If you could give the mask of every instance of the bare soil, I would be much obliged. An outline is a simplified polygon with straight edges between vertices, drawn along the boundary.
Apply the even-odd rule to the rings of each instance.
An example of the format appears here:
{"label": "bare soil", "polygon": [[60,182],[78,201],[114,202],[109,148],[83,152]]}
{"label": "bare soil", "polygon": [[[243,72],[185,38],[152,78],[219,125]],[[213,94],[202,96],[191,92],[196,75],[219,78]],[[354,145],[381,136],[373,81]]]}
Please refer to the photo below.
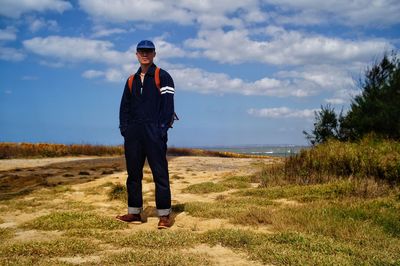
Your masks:
{"label": "bare soil", "polygon": [[[48,203],[56,203],[62,205],[69,202],[75,202],[93,206],[93,211],[103,215],[114,217],[118,214],[126,213],[126,204],[118,200],[110,200],[106,192],[97,193],[100,186],[108,184],[125,184],[127,176],[124,157],[104,157],[100,158],[81,158],[77,159],[67,158],[60,158],[56,161],[46,159],[27,162],[8,160],[9,166],[0,165],[0,199],[21,198],[25,200],[34,199],[34,195],[39,194],[41,190],[53,189],[58,186],[67,185],[69,189],[56,198],[48,199]],[[208,157],[186,157],[170,156],[169,161],[169,170],[171,182],[172,198],[173,205],[196,201],[203,202],[213,202],[221,195],[229,193],[235,190],[216,193],[197,194],[183,193],[182,191],[190,185],[210,181],[216,182],[227,176],[242,175],[250,175],[258,169],[255,165],[272,163],[277,160],[273,158],[230,158]],[[209,219],[189,216],[185,211],[175,213],[174,224],[170,230],[177,230],[206,231],[211,229],[228,228],[239,228],[259,230],[266,232],[270,230],[267,226],[256,228],[230,224],[226,219]],[[259,265],[248,259],[245,254],[236,253],[229,249],[221,246],[210,247],[206,245],[201,245],[187,251],[207,255],[215,265]],[[154,194],[154,185],[149,167],[146,163],[144,170],[143,189],[146,222],[140,225],[129,224],[129,230],[156,230],[158,221],[156,214]],[[30,213],[26,213],[19,210],[3,213],[1,227],[6,228],[18,228],[18,225],[35,218],[52,212],[52,209],[41,209],[41,211]],[[32,230],[18,231],[14,240],[23,241],[57,238],[60,233],[56,231],[45,232]],[[60,261],[72,263],[98,262],[98,257],[72,258],[59,258]]]}

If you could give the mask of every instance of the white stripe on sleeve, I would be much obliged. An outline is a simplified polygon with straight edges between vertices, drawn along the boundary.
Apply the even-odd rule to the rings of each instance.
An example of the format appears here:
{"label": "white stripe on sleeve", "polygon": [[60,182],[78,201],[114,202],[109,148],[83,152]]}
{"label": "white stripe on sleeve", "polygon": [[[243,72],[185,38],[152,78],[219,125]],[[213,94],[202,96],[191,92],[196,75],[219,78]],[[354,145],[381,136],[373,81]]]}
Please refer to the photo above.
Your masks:
{"label": "white stripe on sleeve", "polygon": [[174,94],[174,90],[175,92],[174,88],[167,86],[160,88],[160,90],[161,94],[170,93],[170,94]]}

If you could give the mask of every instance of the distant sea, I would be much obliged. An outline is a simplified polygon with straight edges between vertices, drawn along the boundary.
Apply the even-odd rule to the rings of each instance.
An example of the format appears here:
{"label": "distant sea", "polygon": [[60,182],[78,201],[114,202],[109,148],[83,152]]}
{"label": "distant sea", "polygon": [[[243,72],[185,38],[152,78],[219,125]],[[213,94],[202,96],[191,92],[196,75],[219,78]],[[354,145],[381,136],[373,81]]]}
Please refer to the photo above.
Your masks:
{"label": "distant sea", "polygon": [[225,146],[209,147],[197,147],[206,150],[222,151],[238,153],[242,154],[265,155],[275,156],[282,157],[287,157],[299,153],[303,149],[309,149],[309,146],[287,145],[247,145],[243,146],[229,146],[223,147]]}

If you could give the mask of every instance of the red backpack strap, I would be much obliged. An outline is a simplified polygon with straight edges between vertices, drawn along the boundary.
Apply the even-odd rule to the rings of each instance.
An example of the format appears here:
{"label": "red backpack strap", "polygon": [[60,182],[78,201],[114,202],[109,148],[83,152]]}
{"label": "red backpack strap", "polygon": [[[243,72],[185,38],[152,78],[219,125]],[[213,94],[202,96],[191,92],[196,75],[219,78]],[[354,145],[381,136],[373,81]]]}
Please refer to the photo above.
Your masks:
{"label": "red backpack strap", "polygon": [[160,68],[156,67],[155,74],[155,80],[156,86],[160,92]]}
{"label": "red backpack strap", "polygon": [[136,75],[131,75],[128,79],[128,85],[130,93],[132,93],[132,88],[134,77]]}
{"label": "red backpack strap", "polygon": [[[160,82],[160,68],[156,67],[155,74],[155,79],[156,87],[157,87],[159,91],[161,87]],[[132,89],[133,81],[135,76],[134,74],[132,75],[128,78],[128,84],[129,90],[132,94]]]}

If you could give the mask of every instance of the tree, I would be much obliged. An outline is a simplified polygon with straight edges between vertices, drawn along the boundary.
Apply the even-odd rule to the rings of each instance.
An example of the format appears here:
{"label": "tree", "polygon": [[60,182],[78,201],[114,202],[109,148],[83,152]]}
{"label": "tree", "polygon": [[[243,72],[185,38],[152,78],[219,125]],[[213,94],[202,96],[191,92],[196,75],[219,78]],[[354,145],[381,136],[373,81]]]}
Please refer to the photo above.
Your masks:
{"label": "tree", "polygon": [[391,139],[400,140],[400,60],[394,52],[389,57],[386,53],[380,62],[375,64],[367,70],[364,77],[360,79],[359,87],[362,91],[360,95],[354,97],[349,110],[344,117],[341,112],[338,116],[329,104],[325,107],[321,106],[321,111],[315,113],[315,119],[314,128],[310,134],[303,130],[303,132],[312,145],[324,142],[330,138],[335,138],[341,140],[357,140],[368,134],[373,133],[378,136]]}
{"label": "tree", "polygon": [[342,118],[342,111],[338,116],[335,112],[334,108],[329,105],[321,106],[321,110],[317,112],[318,111],[314,111],[315,117],[314,129],[311,132],[311,134],[305,131],[303,133],[312,145],[318,144],[326,141],[331,138],[339,139],[341,130],[340,129],[340,124],[339,122]]}
{"label": "tree", "polygon": [[360,81],[360,86],[362,93],[354,98],[349,111],[343,121],[341,125],[348,139],[355,140],[360,138],[366,134],[373,132],[379,136],[399,140],[400,138],[400,59],[393,53],[390,58],[385,54],[380,63],[377,63],[367,70],[364,79]]}

